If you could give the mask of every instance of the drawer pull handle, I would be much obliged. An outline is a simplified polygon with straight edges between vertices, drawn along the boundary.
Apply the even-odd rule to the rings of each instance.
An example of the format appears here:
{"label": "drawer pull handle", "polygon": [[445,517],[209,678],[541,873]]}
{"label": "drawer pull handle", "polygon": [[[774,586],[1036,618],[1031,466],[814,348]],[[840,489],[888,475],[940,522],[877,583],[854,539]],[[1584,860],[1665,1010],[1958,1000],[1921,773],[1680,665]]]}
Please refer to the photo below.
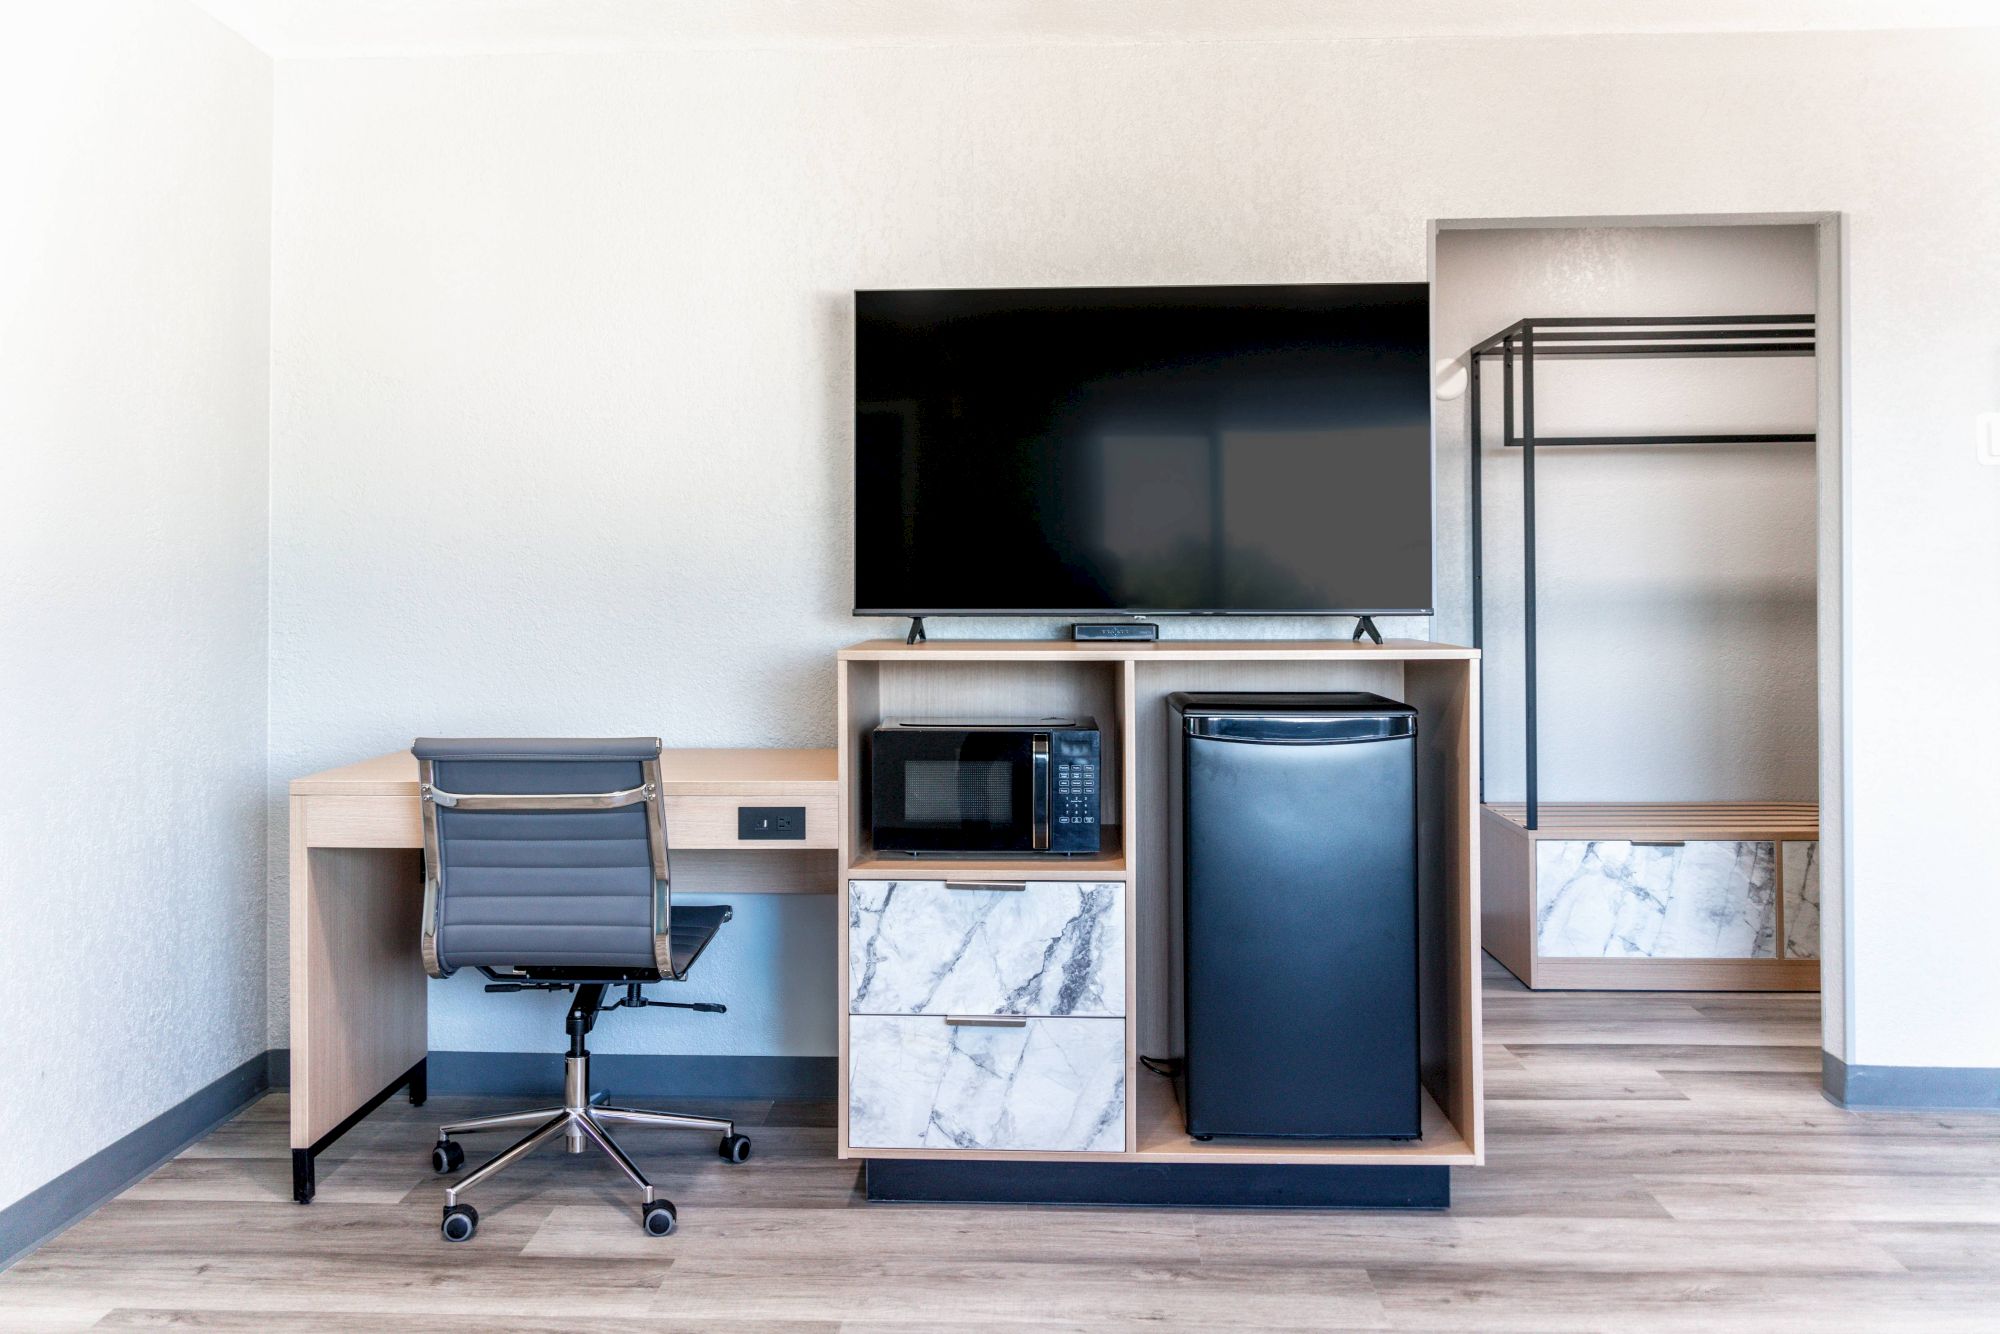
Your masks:
{"label": "drawer pull handle", "polygon": [[946,880],[943,886],[949,891],[990,891],[1023,892],[1028,888],[1026,881],[954,881]]}
{"label": "drawer pull handle", "polygon": [[1631,840],[1631,846],[1638,847],[1685,847],[1686,840]]}
{"label": "drawer pull handle", "polygon": [[1009,1028],[1024,1028],[1028,1022],[1026,1018],[995,1016],[944,1016],[944,1022],[951,1026]]}

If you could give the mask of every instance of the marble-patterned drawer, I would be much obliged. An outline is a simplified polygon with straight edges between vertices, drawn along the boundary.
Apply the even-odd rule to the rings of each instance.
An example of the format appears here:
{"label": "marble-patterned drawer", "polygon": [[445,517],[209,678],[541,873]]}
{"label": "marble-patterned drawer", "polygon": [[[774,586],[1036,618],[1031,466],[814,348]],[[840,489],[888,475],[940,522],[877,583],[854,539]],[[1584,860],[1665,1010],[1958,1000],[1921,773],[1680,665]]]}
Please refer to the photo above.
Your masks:
{"label": "marble-patterned drawer", "polygon": [[848,909],[848,999],[851,1014],[935,1015],[1122,1016],[1125,1012],[1125,885],[1117,882],[1013,882],[1004,888],[970,881],[850,881]]}
{"label": "marble-patterned drawer", "polygon": [[1771,958],[1776,956],[1777,887],[1774,844],[1769,841],[1695,841],[1659,844],[1606,839],[1566,841],[1544,839],[1536,843],[1536,953],[1543,958]]}
{"label": "marble-patterned drawer", "polygon": [[1813,841],[1789,842],[1781,844],[1780,856],[1785,944],[1784,957],[1796,959],[1815,959],[1819,957],[1820,911],[1819,843]]}
{"label": "marble-patterned drawer", "polygon": [[945,1016],[856,1015],[849,1019],[849,1145],[862,1148],[1116,1152],[1124,1149],[1126,1105],[1124,1026],[1123,1018],[1038,1018],[953,1022]]}

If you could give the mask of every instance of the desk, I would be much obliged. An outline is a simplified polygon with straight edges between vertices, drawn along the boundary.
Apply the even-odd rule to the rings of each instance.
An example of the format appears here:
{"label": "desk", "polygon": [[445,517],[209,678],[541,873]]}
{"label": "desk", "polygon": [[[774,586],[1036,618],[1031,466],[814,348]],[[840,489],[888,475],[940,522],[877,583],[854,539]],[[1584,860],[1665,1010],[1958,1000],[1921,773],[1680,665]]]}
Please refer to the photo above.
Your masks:
{"label": "desk", "polygon": [[[295,1200],[308,1203],[315,1192],[314,1157],[400,1088],[419,1104],[426,1097],[427,981],[419,953],[423,847],[416,760],[404,750],[297,779],[290,784],[290,1108]],[[834,750],[666,750],[660,758],[673,887],[678,894],[832,893],[838,884],[838,783]],[[746,842],[737,837],[737,806],[796,805],[806,810],[804,839]]]}

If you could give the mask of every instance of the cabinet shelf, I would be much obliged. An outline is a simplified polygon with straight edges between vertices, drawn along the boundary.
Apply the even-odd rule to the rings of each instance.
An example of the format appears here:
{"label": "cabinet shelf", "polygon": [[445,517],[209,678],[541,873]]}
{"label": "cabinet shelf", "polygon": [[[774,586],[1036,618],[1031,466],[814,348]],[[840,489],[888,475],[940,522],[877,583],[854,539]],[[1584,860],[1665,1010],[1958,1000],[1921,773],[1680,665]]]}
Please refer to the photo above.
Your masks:
{"label": "cabinet shelf", "polygon": [[1030,880],[1051,881],[1124,880],[1128,872],[1120,826],[1108,824],[1102,828],[1099,853],[1056,856],[1033,854],[1015,857],[969,857],[875,852],[862,837],[848,865],[848,875],[872,879]]}
{"label": "cabinet shelf", "polygon": [[1741,839],[1779,839],[1814,841],[1819,837],[1817,802],[1762,801],[1653,803],[1619,802],[1589,803],[1541,803],[1537,828],[1529,830],[1524,805],[1517,803],[1486,803],[1484,809],[1536,839],[1568,840],[1591,838],[1736,840]]}
{"label": "cabinet shelf", "polygon": [[1427,1090],[1421,1090],[1421,1138],[1414,1141],[1382,1140],[1345,1140],[1331,1141],[1235,1138],[1198,1141],[1188,1134],[1172,1081],[1142,1070],[1136,1092],[1136,1150],[1130,1157],[1141,1162],[1226,1163],[1464,1166],[1478,1163],[1477,1154]]}

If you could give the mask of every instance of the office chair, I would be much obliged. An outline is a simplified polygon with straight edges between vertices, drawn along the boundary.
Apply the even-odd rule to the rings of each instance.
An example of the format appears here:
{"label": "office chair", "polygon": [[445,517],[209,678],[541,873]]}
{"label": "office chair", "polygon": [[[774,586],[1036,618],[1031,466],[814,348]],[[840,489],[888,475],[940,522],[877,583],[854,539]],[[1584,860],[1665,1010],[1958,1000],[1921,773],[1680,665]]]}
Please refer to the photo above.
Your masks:
{"label": "office chair", "polygon": [[[533,1131],[446,1189],[441,1230],[446,1241],[465,1242],[477,1231],[477,1212],[462,1195],[558,1135],[576,1155],[590,1142],[606,1154],[640,1190],[642,1227],[656,1237],[673,1233],[677,1214],[610,1136],[606,1125],[653,1125],[721,1132],[720,1155],[732,1164],[747,1160],[751,1143],[728,1120],[604,1105],[591,1090],[586,1036],[605,1010],[651,1006],[724,1013],[722,1005],[650,1000],[641,993],[647,983],[682,980],[732,912],[728,906],[672,907],[658,739],[429,739],[416,740],[425,860],[425,891],[420,945],[428,975],[440,978],[473,966],[489,978],[487,991],[572,990],[576,993],[565,1023],[569,1041],[562,1106],[484,1117],[442,1126],[431,1162],[441,1176],[465,1163],[456,1136],[525,1126]],[[623,987],[623,998],[605,1004],[608,987]]]}

